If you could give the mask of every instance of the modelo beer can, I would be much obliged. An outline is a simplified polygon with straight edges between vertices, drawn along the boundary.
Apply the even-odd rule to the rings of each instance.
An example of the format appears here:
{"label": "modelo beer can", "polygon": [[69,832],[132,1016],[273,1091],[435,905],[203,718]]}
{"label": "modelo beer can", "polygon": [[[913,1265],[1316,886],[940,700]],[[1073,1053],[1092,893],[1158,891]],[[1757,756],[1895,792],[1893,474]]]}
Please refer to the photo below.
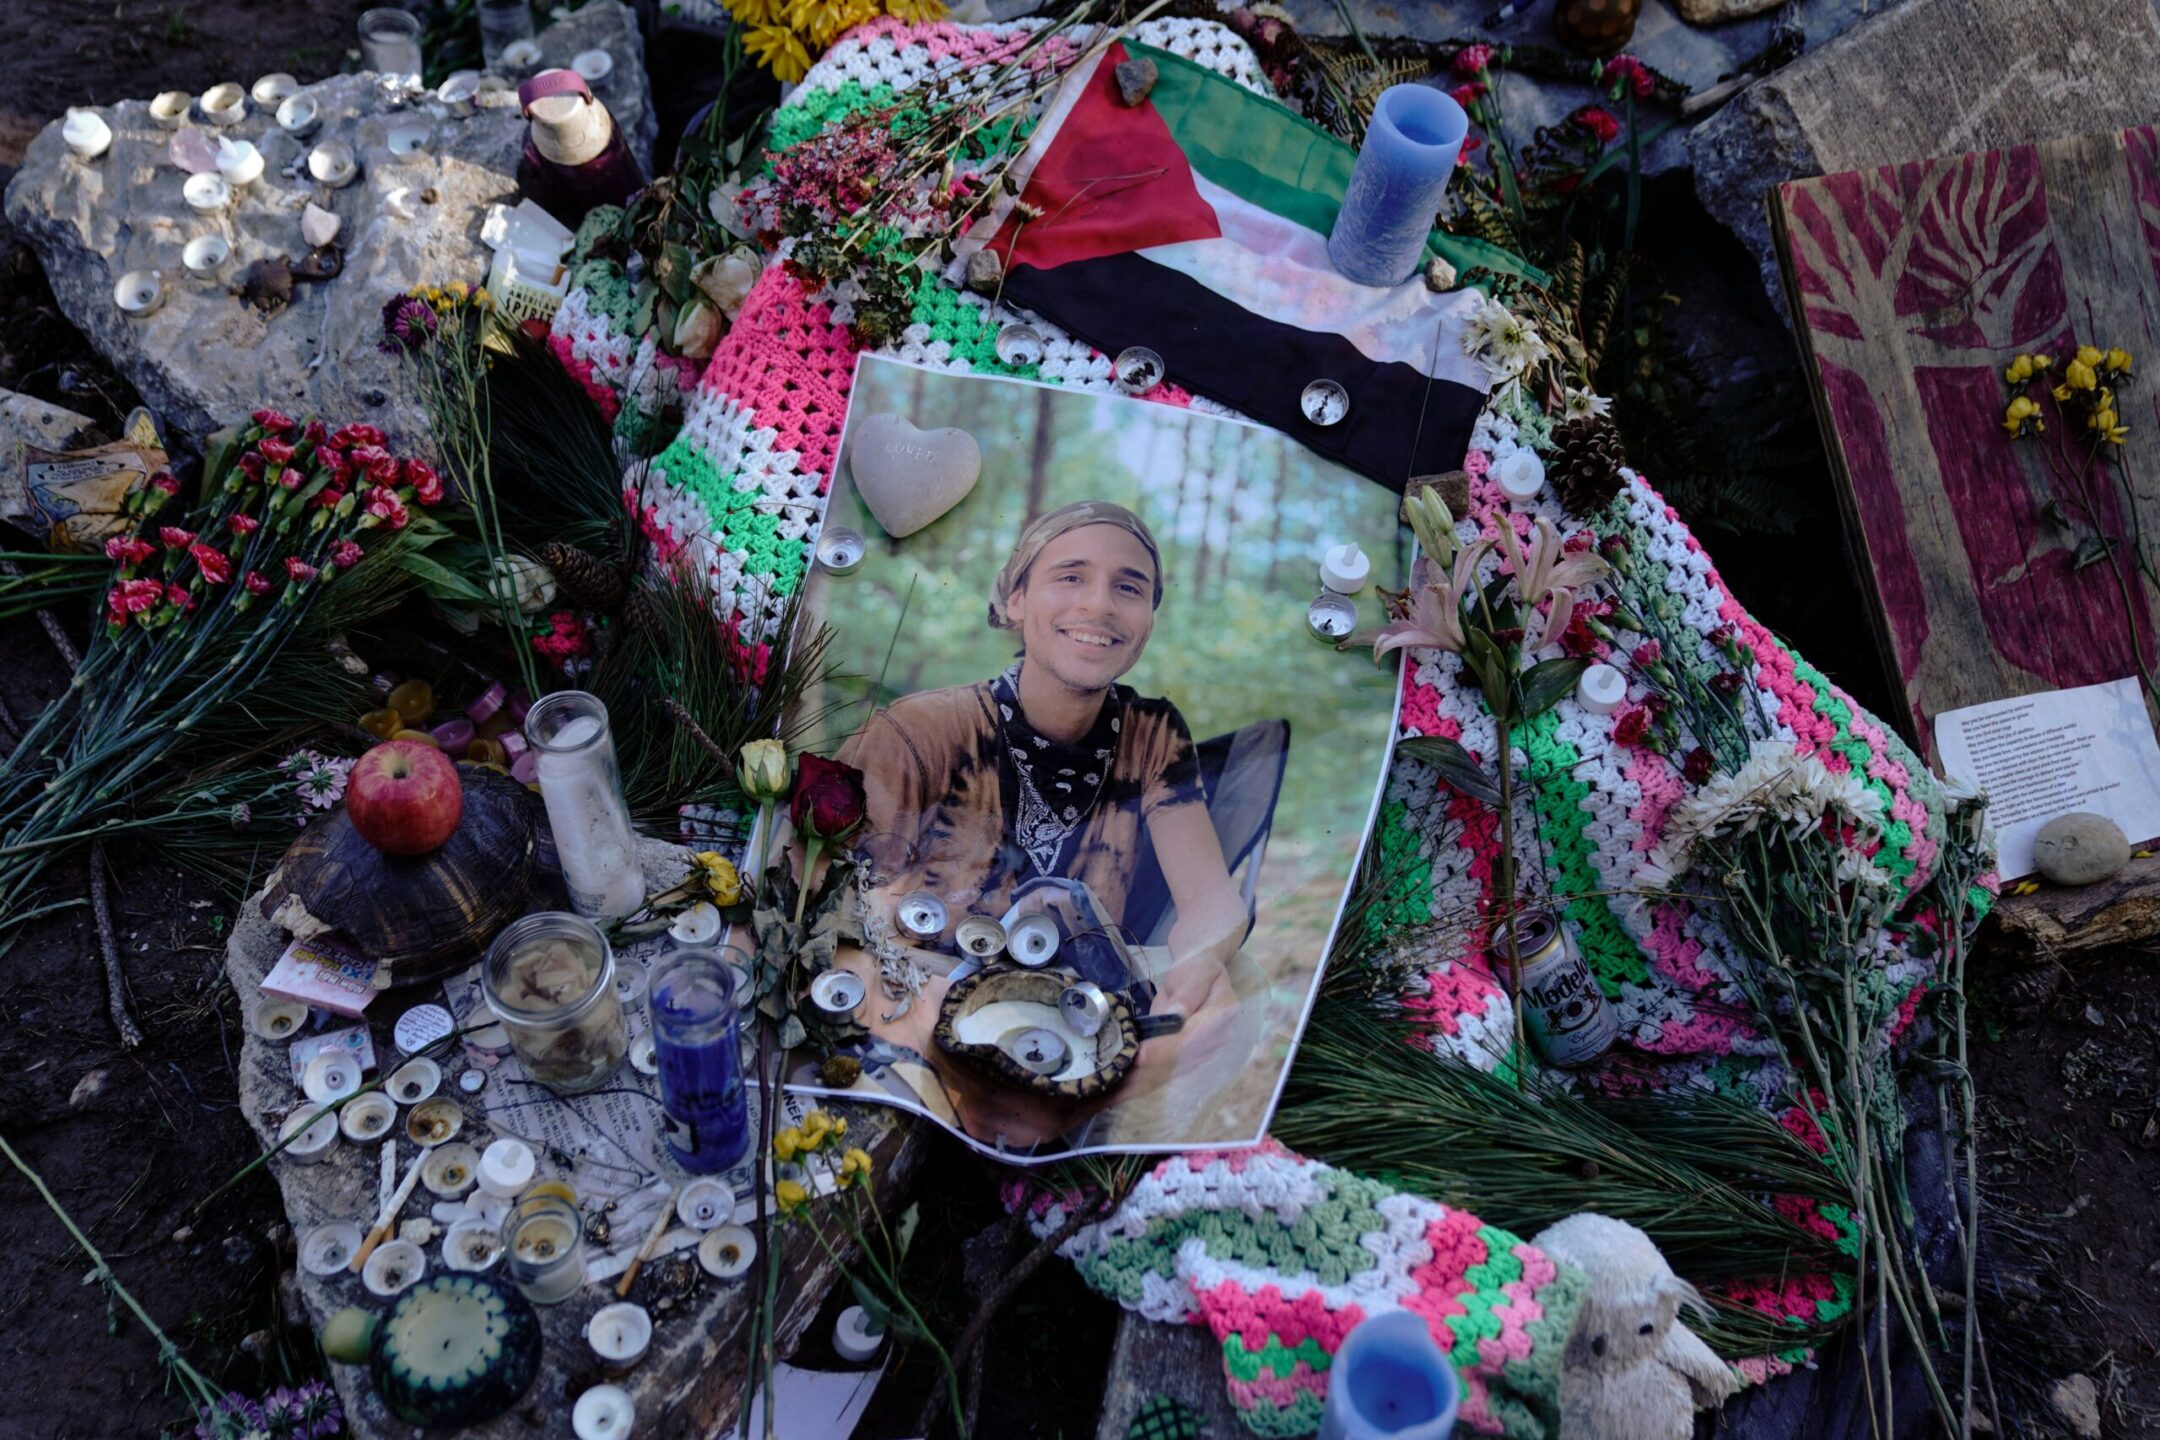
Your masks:
{"label": "modelo beer can", "polygon": [[[1618,1036],[1618,1017],[1602,994],[1590,970],[1551,911],[1541,908],[1522,911],[1513,921],[1521,967],[1519,993],[1526,1028],[1536,1049],[1549,1064],[1566,1067],[1588,1064],[1603,1054]],[[1509,966],[1507,926],[1496,929],[1490,953],[1496,973],[1505,978]]]}

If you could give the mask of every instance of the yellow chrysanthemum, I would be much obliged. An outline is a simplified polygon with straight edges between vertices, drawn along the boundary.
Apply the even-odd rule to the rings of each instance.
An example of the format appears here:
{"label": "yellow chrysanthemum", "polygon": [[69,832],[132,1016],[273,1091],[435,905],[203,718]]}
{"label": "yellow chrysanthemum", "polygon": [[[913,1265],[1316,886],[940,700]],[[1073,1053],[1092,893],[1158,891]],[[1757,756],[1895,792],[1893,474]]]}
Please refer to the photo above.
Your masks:
{"label": "yellow chrysanthemum", "polygon": [[948,12],[948,7],[940,0],[885,0],[886,13],[907,23],[924,23],[944,19]]}
{"label": "yellow chrysanthemum", "polygon": [[725,8],[739,26],[750,27],[779,23],[785,7],[781,0],[724,0]]}
{"label": "yellow chrysanthemum", "polygon": [[822,51],[839,35],[846,25],[846,0],[789,0],[786,10],[787,23],[799,34],[805,37],[813,51]]}
{"label": "yellow chrysanthemum", "polygon": [[741,898],[740,876],[732,862],[718,851],[696,852],[692,858],[698,869],[698,875],[714,904],[723,907],[736,904]]}
{"label": "yellow chrysanthemum", "polygon": [[811,61],[802,41],[793,30],[780,25],[767,24],[752,28],[744,40],[745,49],[782,83],[793,83],[800,80],[808,71]]}

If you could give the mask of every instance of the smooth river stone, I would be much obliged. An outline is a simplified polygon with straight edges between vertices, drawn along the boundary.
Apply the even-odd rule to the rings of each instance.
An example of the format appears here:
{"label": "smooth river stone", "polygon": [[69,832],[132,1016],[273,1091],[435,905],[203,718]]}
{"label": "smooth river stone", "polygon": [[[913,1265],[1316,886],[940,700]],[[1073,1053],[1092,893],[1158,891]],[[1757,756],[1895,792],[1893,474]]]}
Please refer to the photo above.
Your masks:
{"label": "smooth river stone", "polygon": [[857,425],[848,458],[856,489],[875,520],[894,538],[904,537],[928,526],[963,500],[979,482],[983,458],[977,441],[966,431],[952,427],[925,431],[895,413],[878,413]]}
{"label": "smooth river stone", "polygon": [[2044,878],[2059,885],[2082,886],[2096,883],[2117,874],[2130,860],[2130,844],[2120,827],[2106,816],[2089,812],[2075,812],[2052,819],[2041,828],[2033,844],[2036,868]]}

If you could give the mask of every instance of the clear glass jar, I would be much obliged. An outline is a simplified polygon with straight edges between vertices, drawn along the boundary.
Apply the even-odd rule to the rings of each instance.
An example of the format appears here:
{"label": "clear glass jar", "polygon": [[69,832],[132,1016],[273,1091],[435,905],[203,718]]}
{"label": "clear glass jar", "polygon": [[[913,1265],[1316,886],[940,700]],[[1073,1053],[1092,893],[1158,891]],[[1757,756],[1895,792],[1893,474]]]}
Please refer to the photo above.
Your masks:
{"label": "clear glass jar", "polygon": [[584,1093],[602,1085],[616,1072],[628,1049],[627,1029],[614,984],[614,957],[599,928],[575,914],[542,911],[514,922],[496,937],[481,967],[482,997],[498,1017],[528,1077],[562,1094]]}
{"label": "clear glass jar", "polygon": [[479,25],[483,64],[487,70],[500,73],[500,61],[503,51],[516,41],[534,39],[535,31],[530,0],[476,0],[475,9]]}
{"label": "clear glass jar", "polygon": [[532,1303],[544,1305],[558,1303],[571,1297],[587,1280],[582,1252],[583,1219],[575,1203],[554,1194],[531,1194],[512,1207],[501,1226],[505,1274]]}
{"label": "clear glass jar", "polygon": [[381,7],[362,11],[358,23],[363,68],[385,77],[419,83],[422,69],[421,22],[418,16],[403,8]]}
{"label": "clear glass jar", "polygon": [[743,1158],[750,1141],[736,997],[738,978],[723,952],[695,946],[668,950],[654,963],[649,996],[667,1146],[674,1160],[693,1173],[710,1173],[728,1168]]}
{"label": "clear glass jar", "polygon": [[562,691],[541,698],[528,712],[524,729],[536,755],[536,772],[561,871],[575,911],[611,921],[632,915],[644,904],[646,889],[629,812],[623,793],[606,708],[594,695],[580,691]]}

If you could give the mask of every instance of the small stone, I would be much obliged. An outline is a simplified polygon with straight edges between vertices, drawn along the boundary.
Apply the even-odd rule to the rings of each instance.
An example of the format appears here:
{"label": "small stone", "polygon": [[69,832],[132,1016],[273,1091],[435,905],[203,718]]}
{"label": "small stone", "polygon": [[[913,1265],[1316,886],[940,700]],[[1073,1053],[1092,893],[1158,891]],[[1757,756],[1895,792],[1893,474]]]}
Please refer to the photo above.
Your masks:
{"label": "small stone", "polygon": [[2122,870],[2130,858],[2130,847],[2122,830],[2109,817],[2089,812],[2075,812],[2052,819],[2041,828],[2034,842],[2034,860],[2040,874],[2053,883],[2066,886],[2085,886],[2107,879]]}
{"label": "small stone", "polygon": [[[1442,502],[1448,506],[1450,513],[1459,518],[1469,511],[1469,478],[1466,471],[1459,469],[1439,474],[1414,477],[1405,485],[1405,500],[1427,487],[1437,489]],[[1409,517],[1404,514],[1400,517],[1406,525]]]}
{"label": "small stone", "polygon": [[969,494],[979,481],[983,463],[980,445],[967,431],[952,427],[925,431],[895,413],[870,414],[855,426],[848,451],[850,468],[858,493],[874,519],[894,538],[909,536],[944,515]]}
{"label": "small stone", "polygon": [[101,1097],[108,1085],[110,1077],[109,1069],[102,1067],[86,1072],[73,1088],[67,1103],[69,1109],[79,1109],[92,1103]]}
{"label": "small stone", "polygon": [[320,247],[330,244],[336,237],[342,225],[341,218],[334,212],[310,202],[304,208],[301,221],[302,236],[310,247]]}
{"label": "small stone", "polygon": [[170,1238],[172,1243],[178,1245],[187,1245],[193,1238],[194,1232],[191,1226],[182,1226],[174,1231]]}
{"label": "small stone", "polygon": [[1153,61],[1143,56],[1126,60],[1117,65],[1114,72],[1122,103],[1129,107],[1137,107],[1147,99],[1157,81],[1158,71]]}
{"label": "small stone", "polygon": [[1424,281],[1429,290],[1438,293],[1448,292],[1457,287],[1459,277],[1455,266],[1443,257],[1435,255],[1428,263],[1424,271]]}
{"label": "small stone", "polygon": [[2050,1403],[2073,1432],[2083,1440],[2097,1440],[2102,1435],[2097,1387],[2091,1377],[2079,1372],[2056,1382],[2050,1393]]}
{"label": "small stone", "polygon": [[1002,283],[1003,273],[1001,258],[993,251],[985,247],[976,251],[968,257],[965,269],[965,283],[968,288],[982,294],[994,294]]}
{"label": "small stone", "polygon": [[240,1340],[239,1348],[259,1364],[267,1364],[272,1351],[273,1337],[268,1329],[260,1329],[250,1332]]}
{"label": "small stone", "polygon": [[223,1253],[228,1264],[238,1265],[246,1263],[253,1257],[255,1247],[253,1242],[243,1235],[232,1235],[225,1238],[223,1245]]}

